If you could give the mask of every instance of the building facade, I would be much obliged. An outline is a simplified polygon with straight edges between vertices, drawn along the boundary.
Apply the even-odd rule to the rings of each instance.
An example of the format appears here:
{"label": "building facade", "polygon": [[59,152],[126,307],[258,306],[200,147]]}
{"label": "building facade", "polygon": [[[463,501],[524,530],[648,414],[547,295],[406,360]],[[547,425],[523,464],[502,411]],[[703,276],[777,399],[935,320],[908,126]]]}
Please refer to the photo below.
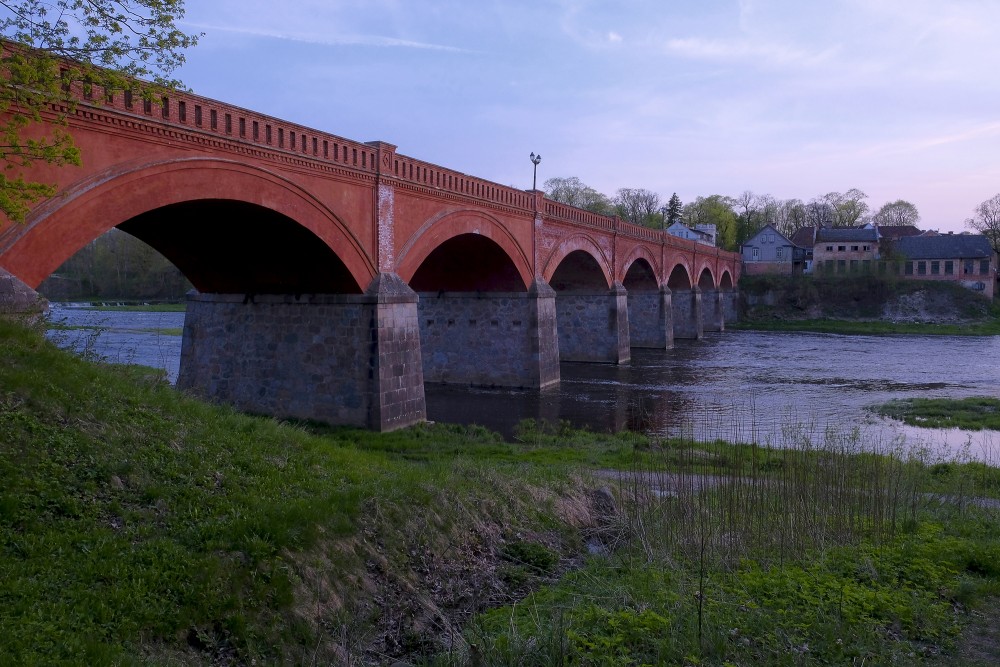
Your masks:
{"label": "building facade", "polygon": [[817,228],[815,236],[815,242],[813,248],[813,259],[814,271],[826,274],[841,274],[872,271],[874,263],[879,259],[879,242],[877,229],[869,226],[864,227],[840,228]]}
{"label": "building facade", "polygon": [[789,239],[775,229],[772,225],[768,224],[741,246],[741,251],[744,273],[751,275],[768,273],[789,274],[802,271],[804,267],[805,250],[797,246]]}

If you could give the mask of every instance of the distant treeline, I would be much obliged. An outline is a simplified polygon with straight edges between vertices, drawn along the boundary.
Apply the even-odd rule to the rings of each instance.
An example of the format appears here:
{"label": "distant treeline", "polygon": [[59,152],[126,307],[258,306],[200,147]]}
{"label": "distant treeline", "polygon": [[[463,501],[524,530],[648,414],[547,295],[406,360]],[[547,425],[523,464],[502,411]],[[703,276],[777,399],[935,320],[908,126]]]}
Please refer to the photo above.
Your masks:
{"label": "distant treeline", "polygon": [[131,235],[113,228],[80,250],[39,286],[38,292],[50,300],[183,300],[185,293],[193,287],[179,270],[153,248]]}

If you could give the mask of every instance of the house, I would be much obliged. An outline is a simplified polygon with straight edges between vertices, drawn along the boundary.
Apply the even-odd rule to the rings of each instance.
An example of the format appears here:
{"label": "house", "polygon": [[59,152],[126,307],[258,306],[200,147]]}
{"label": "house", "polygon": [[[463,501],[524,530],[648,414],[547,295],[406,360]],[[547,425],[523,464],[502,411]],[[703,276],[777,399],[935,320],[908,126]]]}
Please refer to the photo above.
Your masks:
{"label": "house", "polygon": [[744,273],[750,275],[766,273],[776,273],[789,274],[795,272],[800,272],[804,269],[805,255],[805,250],[797,246],[789,239],[775,229],[772,225],[768,224],[741,246]]}
{"label": "house", "polygon": [[879,257],[879,243],[878,230],[871,225],[864,227],[847,227],[833,228],[821,227],[816,229],[813,251],[814,268],[827,274],[836,273],[861,272],[871,271],[874,263]]}
{"label": "house", "polygon": [[[676,222],[666,228],[666,232],[671,235],[695,241],[702,244],[715,246],[715,225],[699,225],[697,229],[693,229],[680,222]],[[711,227],[711,232],[707,231],[703,228]]]}
{"label": "house", "polygon": [[955,281],[970,289],[981,292],[988,298],[992,299],[995,293],[997,273],[997,256],[986,236],[981,235],[948,233],[929,236],[925,235],[904,237],[897,240],[893,246],[893,255],[900,264],[900,276],[907,279]]}
{"label": "house", "polygon": [[817,227],[809,226],[811,227],[802,227],[795,231],[790,240],[796,247],[801,248],[804,252],[804,273],[812,273],[814,254],[814,249]]}

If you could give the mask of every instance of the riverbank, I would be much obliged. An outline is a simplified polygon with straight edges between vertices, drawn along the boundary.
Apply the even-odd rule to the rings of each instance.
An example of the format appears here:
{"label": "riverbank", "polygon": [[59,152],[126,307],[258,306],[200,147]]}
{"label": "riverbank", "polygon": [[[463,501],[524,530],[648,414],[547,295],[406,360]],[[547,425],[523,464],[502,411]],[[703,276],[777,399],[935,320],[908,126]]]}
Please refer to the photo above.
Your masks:
{"label": "riverbank", "polygon": [[[434,664],[549,664],[560,655],[574,663],[771,664],[770,657],[795,654],[798,665],[860,658],[880,665],[912,655],[954,657],[963,645],[955,639],[969,616],[1000,591],[1000,526],[996,515],[960,501],[971,494],[1000,497],[997,469],[979,463],[934,468],[889,452],[858,454],[865,444],[844,437],[794,451],[591,433],[524,423],[511,443],[482,428],[434,425],[389,434],[281,423],[190,400],[164,384],[161,374],[139,367],[96,365],[54,348],[37,332],[0,322],[0,552],[0,653],[19,663],[109,664],[128,660],[148,664],[377,664],[422,660]],[[669,486],[631,483],[636,472],[675,475]],[[927,502],[924,492],[957,497],[954,503]],[[707,474],[726,481],[715,488],[698,487]]]}
{"label": "riverbank", "polygon": [[766,276],[744,276],[740,281],[742,320],[730,326],[734,329],[772,331],[803,331],[857,335],[919,334],[926,335],[1000,335],[1000,306],[961,286],[950,282],[910,281],[885,276],[869,275],[841,276]]}

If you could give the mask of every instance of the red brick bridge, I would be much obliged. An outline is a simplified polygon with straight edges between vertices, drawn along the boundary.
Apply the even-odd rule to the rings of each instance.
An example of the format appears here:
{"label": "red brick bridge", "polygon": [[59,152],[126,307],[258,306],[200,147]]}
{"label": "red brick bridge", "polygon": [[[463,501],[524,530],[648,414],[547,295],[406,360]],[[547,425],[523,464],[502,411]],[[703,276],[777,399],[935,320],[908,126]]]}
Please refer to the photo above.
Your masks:
{"label": "red brick bridge", "polygon": [[83,96],[70,114],[69,129],[83,154],[83,168],[34,166],[28,177],[58,184],[59,194],[35,207],[24,224],[0,227],[0,266],[34,288],[78,250],[114,226],[136,236],[167,256],[191,281],[198,292],[189,295],[178,386],[250,411],[391,429],[425,419],[423,382],[540,388],[559,382],[559,361],[628,363],[631,347],[671,348],[674,338],[697,338],[735,316],[735,287],[740,271],[738,255],[548,200],[542,192],[518,190],[399,154],[394,145],[380,141],[361,143],[183,92],[155,102],[123,94]]}

